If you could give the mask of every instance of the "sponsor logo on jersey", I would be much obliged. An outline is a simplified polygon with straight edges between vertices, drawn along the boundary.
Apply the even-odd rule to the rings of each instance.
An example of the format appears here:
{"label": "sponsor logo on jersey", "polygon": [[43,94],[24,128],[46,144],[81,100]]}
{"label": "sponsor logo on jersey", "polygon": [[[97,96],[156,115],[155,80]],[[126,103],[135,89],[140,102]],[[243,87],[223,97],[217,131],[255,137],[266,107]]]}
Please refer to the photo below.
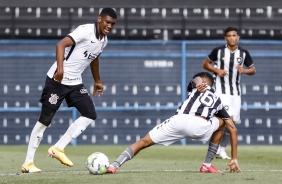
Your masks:
{"label": "sponsor logo on jersey", "polygon": [[86,51],[83,53],[85,58],[92,60],[93,60],[99,55],[97,54],[91,53],[91,52]]}
{"label": "sponsor logo on jersey", "polygon": [[50,104],[56,104],[58,99],[59,99],[59,96],[56,94],[51,94],[51,97],[49,99]]}
{"label": "sponsor logo on jersey", "polygon": [[80,88],[80,93],[83,94],[89,93],[88,92],[86,88],[82,88],[81,90]]}
{"label": "sponsor logo on jersey", "polygon": [[81,78],[79,77],[74,78],[64,77],[64,80],[71,81],[81,81]]}

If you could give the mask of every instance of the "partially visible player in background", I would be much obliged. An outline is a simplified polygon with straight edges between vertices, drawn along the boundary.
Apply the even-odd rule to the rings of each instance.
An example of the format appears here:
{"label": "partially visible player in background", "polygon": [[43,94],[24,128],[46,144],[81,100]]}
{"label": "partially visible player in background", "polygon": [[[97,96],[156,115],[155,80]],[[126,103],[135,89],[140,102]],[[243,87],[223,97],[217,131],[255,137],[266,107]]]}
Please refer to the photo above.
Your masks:
{"label": "partially visible player in background", "polygon": [[48,151],[49,156],[55,158],[67,166],[73,166],[73,162],[68,159],[64,153],[64,149],[72,140],[80,135],[89,125],[95,121],[96,117],[95,107],[91,98],[82,81],[82,74],[86,67],[90,66],[94,81],[94,86],[93,95],[96,96],[96,95],[100,96],[103,92],[103,85],[100,78],[99,65],[99,57],[108,42],[107,35],[113,28],[116,22],[117,16],[115,10],[111,8],[104,8],[100,13],[96,23],[86,24],[78,26],[76,29],[56,44],[56,61],[49,69],[40,101],[42,104],[41,114],[31,133],[25,161],[21,169],[23,173],[36,173],[42,171],[34,165],[34,155],[42,139],[45,129],[50,125],[55,114],[64,99],[65,99],[69,107],[74,107],[80,112],[81,116],[71,124],[65,133],[54,146],[50,147]]}
{"label": "partially visible player in background", "polygon": [[[242,47],[238,46],[239,37],[238,33],[238,29],[234,27],[228,27],[225,31],[225,35],[226,45],[224,45],[214,48],[208,56],[203,63],[203,68],[214,73],[215,81],[215,86],[216,92],[220,94],[220,97],[227,111],[232,118],[235,123],[240,121],[241,97],[241,90],[240,86],[241,74],[254,75],[256,71],[253,60],[248,51]],[[230,134],[227,128],[225,131],[217,153],[217,157],[224,159],[231,159],[227,154],[225,149],[228,144],[230,140]]]}
{"label": "partially visible player in background", "polygon": [[[205,173],[223,173],[210,164],[215,155],[222,137],[223,131],[225,126],[230,130],[231,136],[232,159],[229,163],[226,169],[228,169],[232,172],[239,172],[241,171],[238,165],[237,158],[237,130],[233,122],[223,106],[219,97],[215,93],[214,89],[210,87],[213,85],[213,78],[208,72],[202,72],[195,75],[193,78],[194,89],[188,94],[188,97],[177,110],[175,115],[166,120],[161,124],[156,126],[144,137],[123,151],[120,155],[108,168],[108,173],[115,173],[117,169],[123,165],[126,161],[130,160],[140,152],[143,149],[151,146],[155,144],[161,144],[167,146],[175,142],[184,138],[190,138],[203,141],[207,141],[210,140],[209,147],[206,158],[200,169],[200,172]],[[206,88],[205,92],[200,92],[200,88],[204,88]],[[219,118],[218,118],[213,115],[216,113]]]}

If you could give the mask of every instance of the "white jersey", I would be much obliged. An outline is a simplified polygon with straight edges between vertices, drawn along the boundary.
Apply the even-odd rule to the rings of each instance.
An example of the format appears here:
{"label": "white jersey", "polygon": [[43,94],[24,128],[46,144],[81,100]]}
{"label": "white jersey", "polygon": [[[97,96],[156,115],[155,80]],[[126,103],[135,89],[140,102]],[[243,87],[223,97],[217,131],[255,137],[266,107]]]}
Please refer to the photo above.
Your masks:
{"label": "white jersey", "polygon": [[[81,25],[68,35],[72,40],[75,44],[73,46],[65,48],[65,52],[63,66],[64,71],[63,78],[60,84],[69,85],[76,85],[82,83],[82,74],[86,67],[90,65],[93,60],[100,55],[107,44],[108,40],[106,34],[103,39],[99,40],[98,30],[96,24],[85,24]],[[57,69],[57,62],[55,62],[48,71],[47,75],[52,79]]]}

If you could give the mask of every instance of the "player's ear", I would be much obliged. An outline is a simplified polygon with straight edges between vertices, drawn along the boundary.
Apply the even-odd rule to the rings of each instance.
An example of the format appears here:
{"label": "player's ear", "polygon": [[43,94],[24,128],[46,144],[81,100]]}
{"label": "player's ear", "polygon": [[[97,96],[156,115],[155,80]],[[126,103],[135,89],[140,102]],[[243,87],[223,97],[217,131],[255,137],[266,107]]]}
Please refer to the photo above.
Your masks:
{"label": "player's ear", "polygon": [[100,23],[102,18],[103,17],[99,16],[97,21],[99,22],[97,23]]}

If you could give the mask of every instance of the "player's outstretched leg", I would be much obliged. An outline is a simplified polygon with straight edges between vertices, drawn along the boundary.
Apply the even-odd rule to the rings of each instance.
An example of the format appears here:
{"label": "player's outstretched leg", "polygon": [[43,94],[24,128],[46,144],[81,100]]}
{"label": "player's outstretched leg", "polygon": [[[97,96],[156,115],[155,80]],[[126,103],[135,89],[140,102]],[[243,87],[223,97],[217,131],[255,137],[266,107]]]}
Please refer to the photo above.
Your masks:
{"label": "player's outstretched leg", "polygon": [[121,165],[127,161],[132,159],[134,156],[134,154],[130,147],[128,148],[126,148],[120,155],[108,168],[108,169],[107,173],[111,173],[112,174],[116,173],[117,168],[121,166]]}
{"label": "player's outstretched leg", "polygon": [[61,162],[62,164],[72,167],[73,165],[72,161],[68,159],[64,152],[64,150],[62,150],[53,146],[48,149],[48,154],[51,158],[55,158]]}
{"label": "player's outstretched leg", "polygon": [[108,169],[107,173],[111,173],[114,174],[118,168],[122,165],[127,161],[130,160],[136,155],[143,149],[151,146],[155,144],[152,140],[149,134],[147,134],[147,135],[138,141],[133,144],[122,152],[118,158],[108,167]]}

